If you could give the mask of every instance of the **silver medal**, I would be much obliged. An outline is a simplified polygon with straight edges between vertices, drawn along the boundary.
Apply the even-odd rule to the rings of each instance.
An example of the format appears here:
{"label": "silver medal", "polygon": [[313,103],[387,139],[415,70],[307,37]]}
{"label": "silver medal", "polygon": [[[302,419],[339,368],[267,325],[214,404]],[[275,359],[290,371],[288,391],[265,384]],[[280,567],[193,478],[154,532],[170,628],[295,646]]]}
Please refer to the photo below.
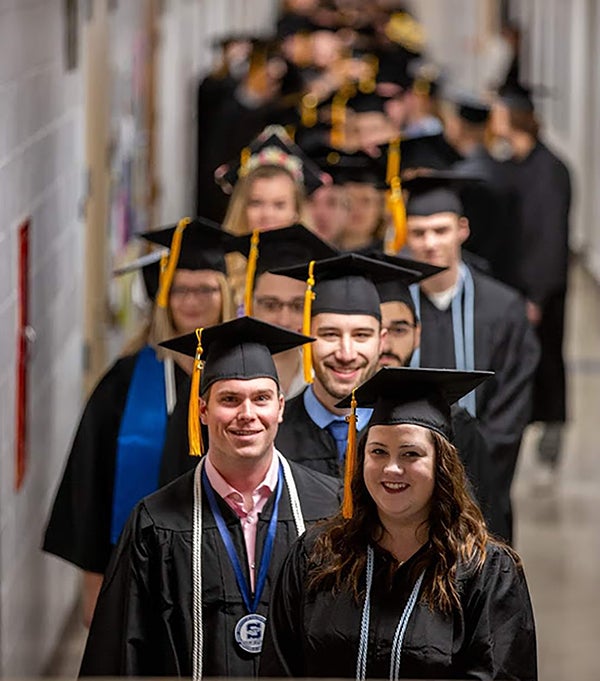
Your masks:
{"label": "silver medal", "polygon": [[240,648],[246,652],[253,654],[257,654],[261,652],[262,648],[266,623],[266,618],[259,614],[249,614],[241,618],[237,623],[234,631],[235,639]]}

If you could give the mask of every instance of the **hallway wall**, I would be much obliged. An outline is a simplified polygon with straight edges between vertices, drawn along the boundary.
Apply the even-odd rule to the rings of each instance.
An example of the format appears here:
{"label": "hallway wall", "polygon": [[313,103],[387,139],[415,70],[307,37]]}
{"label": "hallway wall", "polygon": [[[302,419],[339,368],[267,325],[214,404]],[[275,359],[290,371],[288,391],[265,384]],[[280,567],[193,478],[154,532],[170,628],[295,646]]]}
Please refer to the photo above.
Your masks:
{"label": "hallway wall", "polygon": [[[79,212],[83,176],[82,113],[82,68],[66,70],[64,46],[63,0],[31,0],[27,2],[0,2],[0,395],[0,673],[5,676],[37,674],[61,633],[60,623],[67,608],[71,608],[76,587],[75,572],[57,560],[41,554],[39,548],[43,527],[81,402],[82,299],[81,294],[82,224]],[[29,365],[29,377],[27,469],[22,488],[15,492],[15,376],[17,320],[17,229],[22,220],[31,216],[29,290],[30,323],[37,335]]]}

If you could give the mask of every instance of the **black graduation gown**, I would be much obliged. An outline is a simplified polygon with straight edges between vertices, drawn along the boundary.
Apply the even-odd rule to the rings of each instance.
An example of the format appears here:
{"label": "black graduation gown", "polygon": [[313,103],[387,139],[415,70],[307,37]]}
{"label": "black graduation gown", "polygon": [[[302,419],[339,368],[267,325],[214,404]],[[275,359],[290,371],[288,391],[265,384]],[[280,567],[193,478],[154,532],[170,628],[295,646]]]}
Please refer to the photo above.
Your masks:
{"label": "black graduation gown", "polygon": [[[534,619],[526,581],[522,570],[502,548],[489,544],[484,566],[478,574],[460,567],[457,575],[461,607],[448,616],[433,612],[424,604],[418,602],[407,625],[401,657],[400,677],[415,679],[514,679],[529,681],[537,680],[536,641]],[[312,531],[297,542],[286,559],[273,593],[260,672],[260,676],[355,678],[363,597],[357,603],[349,592],[332,595],[330,588],[308,597],[305,588]],[[399,568],[390,585],[387,575],[391,556],[380,549],[375,549],[375,556],[366,672],[367,678],[389,678],[391,646],[395,630],[414,584],[409,572],[419,552]]]}
{"label": "black graduation gown", "polygon": [[[340,466],[337,448],[334,438],[327,430],[319,428],[310,417],[304,406],[303,393],[286,402],[283,422],[279,427],[276,442],[277,448],[290,460],[322,473],[334,476],[343,476],[343,471]],[[492,530],[496,531],[490,510],[494,502],[493,486],[494,484],[489,451],[477,421],[461,408],[454,408],[452,414],[452,423],[455,436],[455,444],[459,451],[475,496]],[[359,432],[358,437],[364,432],[364,428]]]}
{"label": "black graduation gown", "polygon": [[[118,359],[102,378],[89,398],[80,421],[50,515],[43,542],[43,550],[58,556],[89,572],[104,573],[112,551],[110,535],[118,435],[129,389],[138,354]],[[175,374],[178,398],[181,393],[182,386],[189,384],[189,376],[175,363]],[[167,441],[171,425],[169,418],[167,422]],[[165,484],[164,476],[160,475],[159,484]],[[165,466],[165,449],[161,466]]]}
{"label": "black graduation gown", "polygon": [[531,153],[521,161],[508,161],[506,167],[510,183],[517,197],[518,225],[518,236],[513,264],[514,280],[526,298],[541,307],[543,321],[536,329],[541,344],[541,355],[535,382],[532,420],[551,422],[564,422],[566,418],[566,392],[565,369],[562,349],[564,330],[564,308],[567,284],[568,259],[569,219],[571,199],[571,184],[568,168],[542,143],[538,141]]}
{"label": "black graduation gown", "polygon": [[[510,491],[523,431],[528,422],[531,411],[532,382],[539,356],[538,342],[528,322],[523,301],[518,293],[491,278],[471,269],[475,292],[474,306],[475,328],[475,369],[494,371],[495,375],[476,390],[477,419],[489,449],[494,472],[493,529],[509,542],[512,537],[512,513],[510,499]],[[422,332],[420,366],[434,368],[455,369],[454,343],[451,307],[443,311],[437,309],[421,291],[420,299]]]}
{"label": "black graduation gown", "polygon": [[[80,676],[190,676],[192,671],[192,526],[194,470],[141,501],[130,517],[108,569],[94,615],[80,671]],[[202,575],[203,587],[204,676],[257,676],[258,656],[245,653],[234,642],[234,627],[238,620],[247,614],[226,552],[208,503],[203,495]],[[305,521],[311,523],[334,514],[339,507],[338,481],[291,464]],[[297,537],[286,484],[283,486],[271,564],[259,609],[260,614],[266,615],[274,580],[290,547]],[[218,495],[217,500],[229,528],[242,565],[247,566],[243,533],[239,518]],[[261,554],[274,501],[272,494],[259,518],[256,556]]]}

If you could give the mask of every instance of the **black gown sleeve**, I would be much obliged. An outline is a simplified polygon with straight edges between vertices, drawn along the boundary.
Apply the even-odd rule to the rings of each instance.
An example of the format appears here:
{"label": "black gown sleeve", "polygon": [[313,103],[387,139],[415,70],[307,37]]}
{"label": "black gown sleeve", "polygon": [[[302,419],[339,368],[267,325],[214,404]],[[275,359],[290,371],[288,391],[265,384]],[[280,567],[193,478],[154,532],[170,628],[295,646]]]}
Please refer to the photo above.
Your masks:
{"label": "black gown sleeve", "polygon": [[117,361],[102,378],[88,400],[76,433],[50,515],[43,542],[43,550],[58,556],[87,571],[98,573],[104,573],[111,554],[110,531],[117,440],[122,416],[137,356],[130,356]]}
{"label": "black gown sleeve", "polygon": [[304,587],[308,560],[304,543],[301,537],[291,548],[280,571],[271,596],[264,642],[260,660],[259,676],[270,677],[306,677],[302,641],[304,640],[303,619]]}
{"label": "black gown sleeve", "polygon": [[167,656],[167,651],[161,650],[157,637],[157,623],[151,583],[152,563],[150,559],[153,528],[151,520],[141,503],[136,508],[128,520],[108,568],[94,614],[79,674],[81,676],[152,676],[160,675],[161,664],[156,656]]}
{"label": "black gown sleeve", "polygon": [[461,678],[485,680],[502,679],[533,681],[537,680],[537,652],[535,626],[530,597],[523,570],[504,549],[494,546],[489,549],[484,567],[466,588],[464,604],[465,634],[465,645],[463,651],[463,662],[465,673]]}

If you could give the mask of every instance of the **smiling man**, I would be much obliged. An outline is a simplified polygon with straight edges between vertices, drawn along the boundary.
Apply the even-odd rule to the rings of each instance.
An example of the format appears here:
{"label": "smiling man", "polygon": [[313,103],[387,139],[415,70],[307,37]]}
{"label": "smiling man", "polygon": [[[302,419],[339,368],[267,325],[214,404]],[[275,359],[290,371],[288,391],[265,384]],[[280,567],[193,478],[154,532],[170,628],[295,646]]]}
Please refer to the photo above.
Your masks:
{"label": "smiling man", "polygon": [[338,509],[338,481],[287,462],[274,447],[274,439],[283,414],[284,402],[271,354],[304,344],[310,338],[246,317],[223,324],[167,341],[163,346],[193,357],[199,354],[204,364],[200,380],[199,415],[207,428],[210,442],[207,453],[195,468],[160,491],[142,500],[134,509],[111,561],[97,606],[80,672],[82,676],[213,676],[256,677],[268,604],[273,581],[289,548],[307,525],[332,515]]}
{"label": "smiling man", "polygon": [[[314,381],[300,395],[287,402],[284,421],[278,432],[277,446],[289,458],[313,469],[331,475],[340,475],[343,471],[348,426],[346,420],[349,411],[337,408],[336,403],[376,371],[386,333],[381,324],[380,301],[375,282],[397,279],[410,283],[419,280],[414,271],[354,253],[314,262],[314,300],[311,307],[311,333],[316,339],[311,348]],[[306,281],[309,268],[308,264],[274,271],[278,274]],[[359,429],[363,429],[369,421],[370,409],[358,411]]]}

